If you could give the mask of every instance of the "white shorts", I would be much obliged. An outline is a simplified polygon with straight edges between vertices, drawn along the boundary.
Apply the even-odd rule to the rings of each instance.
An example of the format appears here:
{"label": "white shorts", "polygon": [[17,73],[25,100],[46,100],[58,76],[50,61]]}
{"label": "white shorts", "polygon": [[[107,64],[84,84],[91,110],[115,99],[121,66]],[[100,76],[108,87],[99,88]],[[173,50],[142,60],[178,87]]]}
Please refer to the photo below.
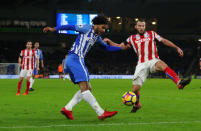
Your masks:
{"label": "white shorts", "polygon": [[29,70],[23,69],[20,71],[20,77],[25,77],[23,78],[31,77],[33,72],[33,70]]}
{"label": "white shorts", "polygon": [[137,65],[135,71],[133,81],[133,85],[137,85],[142,86],[142,85],[145,81],[147,77],[149,74],[149,73],[153,73],[156,72],[155,68],[155,64],[159,61],[161,60],[159,59],[155,59],[148,61]]}

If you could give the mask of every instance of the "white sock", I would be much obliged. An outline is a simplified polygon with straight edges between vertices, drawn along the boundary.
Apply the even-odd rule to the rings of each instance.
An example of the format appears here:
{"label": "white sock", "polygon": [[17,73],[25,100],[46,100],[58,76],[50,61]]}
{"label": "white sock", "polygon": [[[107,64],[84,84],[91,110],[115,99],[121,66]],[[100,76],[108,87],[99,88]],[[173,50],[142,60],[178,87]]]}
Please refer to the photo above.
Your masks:
{"label": "white sock", "polygon": [[104,111],[100,106],[93,95],[92,94],[88,89],[87,91],[85,91],[81,93],[84,100],[89,103],[94,110],[95,110],[98,115],[99,116],[103,114],[104,112]]}
{"label": "white sock", "polygon": [[77,92],[76,93],[68,104],[65,106],[66,110],[72,111],[72,108],[82,100],[82,97],[81,90],[80,90]]}
{"label": "white sock", "polygon": [[32,87],[34,83],[34,80],[31,76],[30,81],[30,85],[29,89],[32,88]]}

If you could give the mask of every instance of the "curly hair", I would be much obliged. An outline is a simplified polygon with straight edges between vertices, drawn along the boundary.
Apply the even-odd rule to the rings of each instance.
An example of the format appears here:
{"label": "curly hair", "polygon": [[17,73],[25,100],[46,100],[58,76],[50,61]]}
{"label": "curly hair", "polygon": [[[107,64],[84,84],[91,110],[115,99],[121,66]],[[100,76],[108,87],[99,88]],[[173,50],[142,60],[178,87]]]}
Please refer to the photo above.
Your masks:
{"label": "curly hair", "polygon": [[97,16],[92,20],[93,25],[94,24],[95,25],[108,24],[108,21],[106,17],[104,16],[99,16],[101,15]]}

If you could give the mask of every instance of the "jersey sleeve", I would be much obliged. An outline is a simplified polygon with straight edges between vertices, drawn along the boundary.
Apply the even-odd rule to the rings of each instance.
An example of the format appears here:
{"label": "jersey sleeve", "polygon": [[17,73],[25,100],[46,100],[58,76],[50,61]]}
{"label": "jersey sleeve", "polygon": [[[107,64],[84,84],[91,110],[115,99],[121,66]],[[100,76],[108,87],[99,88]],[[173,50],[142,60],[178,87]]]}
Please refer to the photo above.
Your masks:
{"label": "jersey sleeve", "polygon": [[162,39],[162,37],[155,32],[153,30],[154,38],[157,39],[160,43]]}
{"label": "jersey sleeve", "polygon": [[105,50],[113,52],[115,51],[119,51],[123,49],[120,47],[119,47],[108,45],[104,42],[100,36],[99,36],[97,40],[95,41],[102,46]]}
{"label": "jersey sleeve", "polygon": [[131,37],[130,35],[123,43],[126,45],[128,44],[131,45],[131,39],[130,41]]}
{"label": "jersey sleeve", "polygon": [[40,50],[40,54],[39,59],[40,61],[44,59],[43,58],[42,50]]}
{"label": "jersey sleeve", "polygon": [[22,52],[21,50],[19,57],[22,57]]}
{"label": "jersey sleeve", "polygon": [[71,30],[76,31],[82,33],[86,33],[91,29],[91,25],[86,25],[88,24],[84,25],[64,25],[55,27],[56,31],[61,30]]}
{"label": "jersey sleeve", "polygon": [[39,57],[36,51],[34,51],[35,57],[37,60]]}

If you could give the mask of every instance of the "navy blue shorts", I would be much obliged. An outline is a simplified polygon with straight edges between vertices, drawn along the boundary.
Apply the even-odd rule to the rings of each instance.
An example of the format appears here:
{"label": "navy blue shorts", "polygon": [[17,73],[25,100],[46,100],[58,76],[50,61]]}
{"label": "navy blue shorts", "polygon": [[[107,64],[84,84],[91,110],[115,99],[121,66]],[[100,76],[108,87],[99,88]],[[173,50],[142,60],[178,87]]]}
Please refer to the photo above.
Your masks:
{"label": "navy blue shorts", "polygon": [[75,54],[69,54],[66,61],[65,62],[66,69],[67,73],[69,73],[71,80],[76,84],[82,81],[88,81],[89,83],[89,74],[84,62],[84,59]]}
{"label": "navy blue shorts", "polygon": [[38,74],[37,72],[37,68],[34,68],[33,73],[34,76]]}

